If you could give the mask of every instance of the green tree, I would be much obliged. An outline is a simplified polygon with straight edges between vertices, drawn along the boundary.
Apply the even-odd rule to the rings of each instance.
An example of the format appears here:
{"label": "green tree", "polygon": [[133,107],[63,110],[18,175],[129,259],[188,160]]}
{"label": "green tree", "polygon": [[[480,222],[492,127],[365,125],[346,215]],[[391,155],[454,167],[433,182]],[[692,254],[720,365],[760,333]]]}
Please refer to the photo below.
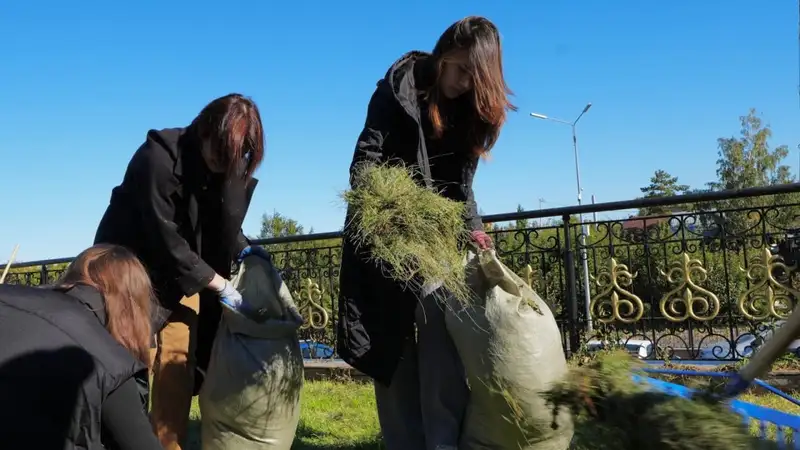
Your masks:
{"label": "green tree", "polygon": [[[528,228],[531,226],[530,222],[526,219],[519,219],[517,220],[516,221],[516,229],[519,230],[523,230]],[[518,204],[516,211],[517,213],[521,213],[525,211],[522,205]]]}
{"label": "green tree", "polygon": [[313,227],[307,234],[304,226],[294,219],[274,211],[270,214],[263,214],[259,239],[270,239],[295,236],[299,239],[288,242],[269,244],[265,245],[272,255],[276,266],[281,271],[283,279],[289,287],[301,312],[307,321],[312,317],[321,318],[319,307],[323,308],[328,318],[328,324],[321,330],[308,325],[301,330],[301,339],[311,339],[333,345],[335,340],[335,316],[339,287],[338,271],[341,258],[341,239],[313,239]]}
{"label": "green tree", "polygon": [[295,220],[282,215],[276,211],[270,214],[266,213],[262,215],[261,229],[259,235],[259,239],[270,239],[280,237],[284,237],[300,235],[304,234],[304,227]]}
{"label": "green tree", "polygon": [[[678,177],[673,176],[666,171],[660,169],[655,171],[654,175],[650,179],[650,184],[639,189],[644,194],[643,198],[653,198],[668,197],[685,194],[690,190],[689,185],[679,184]],[[638,215],[643,216],[667,214],[676,209],[676,207],[669,207],[658,206],[654,207],[641,208]]]}
{"label": "green tree", "polygon": [[771,185],[791,182],[792,178],[789,167],[781,163],[789,153],[787,145],[781,145],[773,149],[770,148],[769,140],[772,136],[772,131],[769,125],[765,125],[758,116],[755,109],[751,109],[747,116],[740,116],[741,130],[739,137],[722,138],[718,139],[717,180],[709,183],[709,187],[715,190],[726,189],[741,189],[751,187]]}
{"label": "green tree", "polygon": [[[789,166],[782,163],[789,153],[787,145],[782,145],[772,148],[769,141],[773,134],[770,126],[763,123],[755,109],[751,109],[747,115],[740,117],[741,130],[739,137],[722,138],[718,139],[717,179],[707,184],[710,190],[720,190],[741,189],[793,182],[793,178]],[[796,203],[800,198],[797,193],[750,198],[732,199],[715,202],[709,205],[700,205],[704,209],[713,209],[721,211],[738,209],[742,211],[721,213],[720,217],[727,231],[734,234],[740,233],[762,220],[767,213],[764,209],[780,204]],[[787,227],[797,214],[796,208],[782,208],[770,213],[769,221],[772,226]],[[760,213],[752,213],[753,209]]]}

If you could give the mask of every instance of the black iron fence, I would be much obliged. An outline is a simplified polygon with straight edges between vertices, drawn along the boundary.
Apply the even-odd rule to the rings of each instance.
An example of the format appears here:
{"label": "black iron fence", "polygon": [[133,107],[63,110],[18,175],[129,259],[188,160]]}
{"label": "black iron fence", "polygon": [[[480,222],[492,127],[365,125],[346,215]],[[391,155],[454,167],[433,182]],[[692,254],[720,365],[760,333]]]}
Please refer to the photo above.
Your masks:
{"label": "black iron fence", "polygon": [[[738,360],[749,355],[793,309],[800,294],[799,253],[794,250],[800,242],[800,183],[734,191],[725,191],[485,216],[488,233],[494,237],[498,254],[509,268],[520,274],[552,307],[562,331],[565,347],[571,352],[582,346],[624,345],[642,358]],[[334,232],[255,241],[270,249],[306,320],[301,338],[321,344],[316,356],[334,356],[341,234]],[[54,282],[69,262],[70,258],[15,264],[6,282],[36,285]],[[589,213],[614,214],[620,218],[586,220]],[[643,209],[662,213],[631,217],[633,211]]]}

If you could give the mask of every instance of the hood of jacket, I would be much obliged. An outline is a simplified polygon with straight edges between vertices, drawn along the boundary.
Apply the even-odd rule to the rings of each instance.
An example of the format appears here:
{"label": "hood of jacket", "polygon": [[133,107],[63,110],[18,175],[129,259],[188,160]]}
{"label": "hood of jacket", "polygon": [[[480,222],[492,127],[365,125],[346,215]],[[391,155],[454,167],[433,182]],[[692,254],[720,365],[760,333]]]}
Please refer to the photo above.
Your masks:
{"label": "hood of jacket", "polygon": [[431,54],[420,51],[411,51],[400,58],[389,68],[383,80],[379,81],[378,85],[390,90],[391,94],[399,105],[413,118],[418,122],[420,121],[420,99],[423,92],[429,85],[432,79]]}
{"label": "hood of jacket", "polygon": [[105,303],[105,301],[101,293],[95,288],[85,285],[77,285],[72,288],[62,292],[76,299],[95,315],[101,324],[105,327],[108,325],[108,321]]}

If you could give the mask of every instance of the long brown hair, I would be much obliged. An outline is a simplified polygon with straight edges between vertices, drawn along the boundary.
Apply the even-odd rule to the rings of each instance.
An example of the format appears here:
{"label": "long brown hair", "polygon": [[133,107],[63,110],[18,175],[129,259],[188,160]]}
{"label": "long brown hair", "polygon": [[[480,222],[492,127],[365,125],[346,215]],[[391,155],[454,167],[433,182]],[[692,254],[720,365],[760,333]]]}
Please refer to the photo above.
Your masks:
{"label": "long brown hair", "polygon": [[143,265],[132,252],[121,246],[105,244],[99,244],[85,250],[75,258],[55,287],[60,290],[67,290],[79,285],[89,286],[99,291],[104,299],[107,321],[106,327],[113,338],[145,364],[149,366],[149,351],[152,334],[151,315],[154,296],[150,279]]}
{"label": "long brown hair", "polygon": [[467,50],[473,82],[472,97],[473,112],[469,133],[470,140],[475,153],[482,156],[491,150],[498,138],[508,110],[516,111],[516,107],[510,102],[509,96],[514,95],[507,85],[503,75],[502,52],[498,28],[488,19],[477,16],[469,16],[452,24],[440,37],[432,53],[436,74],[436,80],[425,94],[429,104],[429,116],[432,123],[435,137],[441,137],[444,127],[439,104],[440,99],[439,80],[446,57],[455,51]]}
{"label": "long brown hair", "polygon": [[239,175],[249,179],[261,163],[264,155],[264,136],[263,127],[259,110],[256,104],[251,99],[239,94],[233,93],[211,101],[199,114],[193,121],[190,127],[201,141],[209,141],[218,160],[226,169],[228,176]]}

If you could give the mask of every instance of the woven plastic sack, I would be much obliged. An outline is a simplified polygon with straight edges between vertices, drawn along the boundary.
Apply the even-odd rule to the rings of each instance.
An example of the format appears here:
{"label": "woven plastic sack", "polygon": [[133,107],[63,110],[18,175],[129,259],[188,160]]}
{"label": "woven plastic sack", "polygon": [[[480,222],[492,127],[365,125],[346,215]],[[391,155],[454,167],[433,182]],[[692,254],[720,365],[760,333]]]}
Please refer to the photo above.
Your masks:
{"label": "woven plastic sack", "polygon": [[560,332],[550,308],[523,280],[502,264],[492,249],[467,256],[467,275],[469,284],[475,295],[468,305],[449,298],[446,307],[446,324],[464,365],[471,392],[458,450],[567,450],[573,434],[573,423],[568,411],[564,411],[554,420],[553,413],[541,394],[568,373]]}
{"label": "woven plastic sack", "polygon": [[303,380],[303,361],[297,333],[302,321],[289,291],[271,261],[257,256],[250,256],[245,258],[232,282],[249,304],[261,311],[261,318],[267,318],[262,322],[255,322],[223,308],[223,314],[213,347],[209,365],[199,398],[202,421],[202,449],[210,450],[289,450],[294,439],[299,419],[299,403]]}

